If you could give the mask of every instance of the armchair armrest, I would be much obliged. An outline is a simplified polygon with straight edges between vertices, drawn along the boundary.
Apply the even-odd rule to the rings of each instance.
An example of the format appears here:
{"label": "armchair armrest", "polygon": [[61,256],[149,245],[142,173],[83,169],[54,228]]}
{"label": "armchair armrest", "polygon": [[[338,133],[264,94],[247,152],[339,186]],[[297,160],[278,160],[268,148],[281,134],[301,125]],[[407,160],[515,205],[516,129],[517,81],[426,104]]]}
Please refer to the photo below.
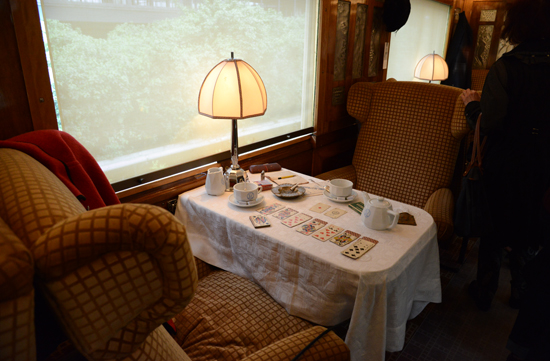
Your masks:
{"label": "armchair armrest", "polygon": [[349,180],[353,182],[355,188],[357,181],[357,177],[355,167],[351,165],[343,167],[314,176],[317,178],[325,180],[336,179],[336,178]]}
{"label": "armchair armrest", "polygon": [[[320,326],[316,326],[287,337],[267,346],[242,360],[244,361],[291,361],[297,354],[326,329]],[[334,332],[329,332],[320,339],[315,342],[302,356],[299,361],[315,360],[334,361],[343,361],[350,360],[350,352],[346,344]]]}
{"label": "armchair armrest", "polygon": [[32,257],[30,253],[21,241],[0,217],[0,321],[1,325],[0,332],[0,361],[17,360],[36,360],[36,353],[34,307],[34,294],[33,279],[34,273]]}
{"label": "armchair armrest", "polygon": [[444,242],[448,240],[452,237],[454,229],[453,221],[454,205],[454,199],[451,190],[447,188],[440,188],[430,196],[424,208],[434,219],[437,226],[437,236],[439,242]]}
{"label": "armchair armrest", "polygon": [[150,332],[179,312],[189,303],[197,286],[197,271],[184,226],[167,211],[159,207],[142,204],[122,204],[93,210],[66,219],[54,225],[38,239],[31,247],[41,288],[75,347],[89,359],[121,358],[129,355],[140,346]]}

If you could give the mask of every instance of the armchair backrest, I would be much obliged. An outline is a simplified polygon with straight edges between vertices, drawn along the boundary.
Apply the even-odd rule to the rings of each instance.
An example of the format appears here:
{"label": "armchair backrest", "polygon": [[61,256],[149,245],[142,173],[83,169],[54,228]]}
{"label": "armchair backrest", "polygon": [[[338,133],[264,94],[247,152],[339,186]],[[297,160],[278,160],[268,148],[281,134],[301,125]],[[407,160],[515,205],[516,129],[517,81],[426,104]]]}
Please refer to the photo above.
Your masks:
{"label": "armchair backrest", "polygon": [[362,190],[422,208],[432,193],[441,188],[448,188],[451,183],[461,140],[470,131],[464,116],[464,106],[460,97],[461,89],[443,85],[417,82],[388,81],[380,83],[370,83],[362,82],[354,84],[349,91],[347,106],[348,113],[362,123],[352,163],[357,171],[357,181],[356,188]]}
{"label": "armchair backrest", "polygon": [[478,91],[482,91],[485,81],[487,75],[489,71],[488,69],[474,69],[472,70],[471,81],[471,89],[474,90]]}

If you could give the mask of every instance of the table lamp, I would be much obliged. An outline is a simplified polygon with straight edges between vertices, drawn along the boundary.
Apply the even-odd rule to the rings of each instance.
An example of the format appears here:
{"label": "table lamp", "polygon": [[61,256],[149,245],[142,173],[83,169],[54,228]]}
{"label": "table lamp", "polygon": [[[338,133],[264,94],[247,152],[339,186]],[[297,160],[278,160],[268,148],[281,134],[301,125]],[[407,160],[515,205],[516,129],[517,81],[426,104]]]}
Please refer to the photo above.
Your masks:
{"label": "table lamp", "polygon": [[432,54],[428,54],[419,61],[415,69],[414,73],[414,77],[419,79],[432,81],[437,81],[444,80],[448,78],[448,67],[444,59],[440,56],[434,52]]}
{"label": "table lamp", "polygon": [[237,119],[243,119],[263,115],[267,107],[267,97],[265,87],[259,75],[249,64],[242,60],[234,58],[233,51],[230,59],[223,60],[210,71],[204,80],[199,93],[198,108],[199,114],[215,119],[232,119],[231,154],[232,165],[228,169],[225,174],[228,181],[228,191],[232,191],[234,184],[245,181],[246,173],[238,164],[238,136]]}

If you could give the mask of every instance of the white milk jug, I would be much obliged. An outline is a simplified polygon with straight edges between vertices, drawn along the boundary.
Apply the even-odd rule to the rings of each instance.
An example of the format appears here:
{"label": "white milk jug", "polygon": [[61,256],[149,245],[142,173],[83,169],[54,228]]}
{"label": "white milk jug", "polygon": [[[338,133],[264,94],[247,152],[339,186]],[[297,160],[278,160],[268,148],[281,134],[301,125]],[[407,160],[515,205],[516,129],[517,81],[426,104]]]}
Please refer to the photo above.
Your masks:
{"label": "white milk jug", "polygon": [[208,169],[207,174],[205,186],[206,190],[209,195],[217,196],[221,195],[225,192],[226,188],[225,180],[222,167],[212,168]]}

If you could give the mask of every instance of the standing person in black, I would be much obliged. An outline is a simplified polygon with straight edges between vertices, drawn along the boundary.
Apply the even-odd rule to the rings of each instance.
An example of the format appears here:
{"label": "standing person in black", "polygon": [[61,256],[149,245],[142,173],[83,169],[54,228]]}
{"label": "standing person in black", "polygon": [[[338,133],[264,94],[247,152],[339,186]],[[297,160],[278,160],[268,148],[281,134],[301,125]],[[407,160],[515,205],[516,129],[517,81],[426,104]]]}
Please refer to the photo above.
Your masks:
{"label": "standing person in black", "polygon": [[524,264],[533,258],[541,240],[541,230],[538,212],[541,206],[542,196],[550,183],[550,20],[550,0],[518,0],[509,7],[502,34],[502,38],[517,46],[494,63],[487,76],[481,96],[468,88],[461,96],[465,106],[465,114],[470,126],[474,130],[477,117],[481,111],[481,133],[487,136],[483,161],[483,177],[490,210],[488,217],[492,226],[481,235],[477,271],[477,279],[470,284],[469,291],[479,309],[488,310],[498,286],[499,274],[505,248],[510,249],[509,257],[512,280],[511,306],[518,309],[525,286],[522,271]]}
{"label": "standing person in black", "polygon": [[546,361],[550,360],[550,307],[550,259],[550,188],[548,188],[543,199],[543,208],[540,213],[541,223],[543,227],[543,237],[542,248],[537,254],[535,258],[526,265],[524,272],[527,283],[527,288],[522,300],[521,306],[506,346],[511,352],[506,361]]}

